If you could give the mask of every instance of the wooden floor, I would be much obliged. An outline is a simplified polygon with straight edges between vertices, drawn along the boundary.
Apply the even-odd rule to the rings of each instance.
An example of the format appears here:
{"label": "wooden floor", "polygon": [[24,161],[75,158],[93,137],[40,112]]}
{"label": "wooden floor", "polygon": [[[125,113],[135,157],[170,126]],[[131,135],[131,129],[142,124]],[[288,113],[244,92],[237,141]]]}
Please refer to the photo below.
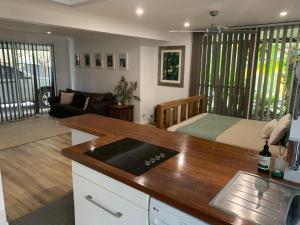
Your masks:
{"label": "wooden floor", "polygon": [[3,181],[4,197],[8,222],[28,214],[32,211],[41,207],[63,196],[72,190],[71,164],[70,160],[64,157],[60,154],[60,150],[71,145],[71,135],[70,133],[38,141],[1,151],[0,152],[0,167]]}

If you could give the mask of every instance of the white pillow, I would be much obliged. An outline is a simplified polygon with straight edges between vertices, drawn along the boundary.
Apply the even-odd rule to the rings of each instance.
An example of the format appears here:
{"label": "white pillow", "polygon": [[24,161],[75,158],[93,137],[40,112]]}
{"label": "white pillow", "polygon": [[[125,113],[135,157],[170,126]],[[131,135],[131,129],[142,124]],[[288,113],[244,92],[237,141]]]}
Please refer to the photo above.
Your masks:
{"label": "white pillow", "polygon": [[72,103],[74,95],[74,93],[61,92],[60,100],[60,104],[66,105],[70,105]]}
{"label": "white pillow", "polygon": [[83,110],[87,110],[88,105],[89,103],[90,97],[87,97],[85,103]]}
{"label": "white pillow", "polygon": [[291,114],[288,114],[284,116],[277,122],[277,124],[274,129],[269,139],[269,144],[278,144],[279,141],[283,138],[290,126],[291,122]]}
{"label": "white pillow", "polygon": [[267,139],[270,138],[271,135],[273,131],[277,124],[277,120],[275,119],[270,121],[265,125],[265,126],[262,131],[262,134],[261,135],[263,139]]}

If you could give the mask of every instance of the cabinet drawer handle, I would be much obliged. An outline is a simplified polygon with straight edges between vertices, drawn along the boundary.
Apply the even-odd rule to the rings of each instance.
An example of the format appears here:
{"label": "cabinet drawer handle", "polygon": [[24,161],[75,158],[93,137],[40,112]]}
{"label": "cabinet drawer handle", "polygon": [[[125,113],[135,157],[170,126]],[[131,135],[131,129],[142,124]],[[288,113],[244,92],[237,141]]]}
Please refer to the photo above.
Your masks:
{"label": "cabinet drawer handle", "polygon": [[109,209],[108,209],[92,199],[94,198],[90,195],[88,195],[84,198],[88,201],[92,203],[98,207],[109,213],[114,216],[114,217],[119,218],[122,216],[122,213],[118,212],[115,212]]}

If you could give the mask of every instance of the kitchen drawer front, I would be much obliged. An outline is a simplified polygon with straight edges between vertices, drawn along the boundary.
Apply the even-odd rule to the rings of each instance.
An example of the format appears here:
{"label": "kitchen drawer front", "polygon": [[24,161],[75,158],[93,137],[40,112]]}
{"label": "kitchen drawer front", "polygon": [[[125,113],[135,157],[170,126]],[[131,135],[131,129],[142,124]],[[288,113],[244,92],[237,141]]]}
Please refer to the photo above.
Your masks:
{"label": "kitchen drawer front", "polygon": [[75,205],[75,219],[76,225],[148,225],[148,211],[122,198],[115,194],[104,189],[80,176],[76,174],[73,174],[74,203]]}
{"label": "kitchen drawer front", "polygon": [[72,167],[73,173],[75,173],[79,175],[96,184],[104,189],[114,193],[119,196],[126,199],[131,202],[147,210],[148,210],[150,196],[146,194],[133,188],[118,181],[98,172],[85,166],[74,161],[72,161]]}

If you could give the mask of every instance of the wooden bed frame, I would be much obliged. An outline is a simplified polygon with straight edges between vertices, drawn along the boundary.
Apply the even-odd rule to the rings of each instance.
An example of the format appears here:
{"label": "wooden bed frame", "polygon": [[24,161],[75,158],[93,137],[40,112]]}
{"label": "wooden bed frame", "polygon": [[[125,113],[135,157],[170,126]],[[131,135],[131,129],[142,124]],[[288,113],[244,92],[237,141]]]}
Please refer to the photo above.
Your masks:
{"label": "wooden bed frame", "polygon": [[157,128],[164,129],[166,129],[171,126],[188,119],[199,114],[202,114],[204,111],[204,96],[194,96],[186,98],[177,100],[164,103],[158,105],[156,114]]}

